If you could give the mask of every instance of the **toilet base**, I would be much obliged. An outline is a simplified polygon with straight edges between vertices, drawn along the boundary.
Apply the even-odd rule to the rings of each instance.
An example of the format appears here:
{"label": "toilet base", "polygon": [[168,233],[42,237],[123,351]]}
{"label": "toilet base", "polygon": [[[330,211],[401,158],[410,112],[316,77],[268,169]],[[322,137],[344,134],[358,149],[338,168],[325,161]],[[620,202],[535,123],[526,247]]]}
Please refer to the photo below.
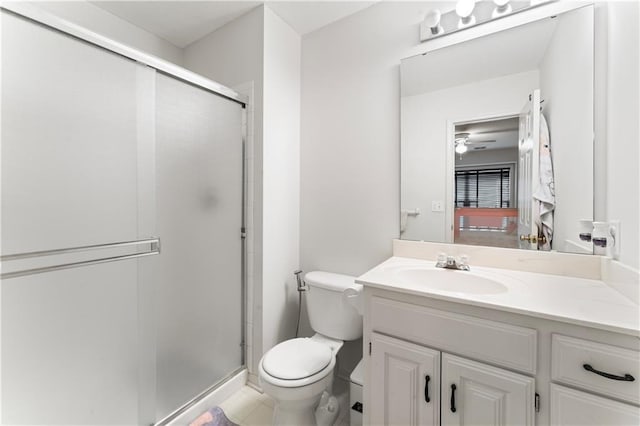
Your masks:
{"label": "toilet base", "polygon": [[331,393],[333,381],[333,374],[330,374],[318,382],[306,386],[295,388],[290,388],[276,387],[263,380],[259,381],[264,392],[272,397],[275,403],[272,424],[275,426],[317,426],[315,412],[324,391]]}
{"label": "toilet base", "polygon": [[319,401],[318,396],[304,400],[290,401],[277,401],[274,409],[272,422],[274,426],[308,426],[316,426],[315,413],[315,409]]}

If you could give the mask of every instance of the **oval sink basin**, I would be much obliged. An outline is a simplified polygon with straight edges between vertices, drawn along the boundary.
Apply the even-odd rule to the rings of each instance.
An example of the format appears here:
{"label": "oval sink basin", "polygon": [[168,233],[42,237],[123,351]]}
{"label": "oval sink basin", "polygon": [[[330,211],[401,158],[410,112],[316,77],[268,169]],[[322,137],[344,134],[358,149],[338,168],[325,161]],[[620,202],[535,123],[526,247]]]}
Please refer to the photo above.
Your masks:
{"label": "oval sink basin", "polygon": [[431,289],[442,291],[475,294],[495,294],[502,293],[507,291],[507,287],[501,283],[488,278],[483,277],[468,271],[461,271],[441,269],[411,268],[404,268],[396,272],[396,276],[404,282],[420,284]]}

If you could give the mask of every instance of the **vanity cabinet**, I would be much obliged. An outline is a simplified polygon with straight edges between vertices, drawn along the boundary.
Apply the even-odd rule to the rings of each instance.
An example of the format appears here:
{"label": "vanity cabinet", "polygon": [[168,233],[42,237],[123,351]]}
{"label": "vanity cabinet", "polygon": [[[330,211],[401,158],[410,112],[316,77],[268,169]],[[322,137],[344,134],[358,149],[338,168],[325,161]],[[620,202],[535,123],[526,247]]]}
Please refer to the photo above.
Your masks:
{"label": "vanity cabinet", "polygon": [[534,379],[526,376],[446,353],[382,334],[372,333],[370,419],[371,424],[398,425],[533,425],[534,415]]}
{"label": "vanity cabinet", "polygon": [[[640,340],[635,336],[519,314],[364,286],[364,336],[365,358],[364,423],[370,425],[537,425],[543,426],[596,425],[619,426],[640,424]],[[592,366],[594,370],[621,376],[632,375],[634,380],[615,380],[589,370]]]}

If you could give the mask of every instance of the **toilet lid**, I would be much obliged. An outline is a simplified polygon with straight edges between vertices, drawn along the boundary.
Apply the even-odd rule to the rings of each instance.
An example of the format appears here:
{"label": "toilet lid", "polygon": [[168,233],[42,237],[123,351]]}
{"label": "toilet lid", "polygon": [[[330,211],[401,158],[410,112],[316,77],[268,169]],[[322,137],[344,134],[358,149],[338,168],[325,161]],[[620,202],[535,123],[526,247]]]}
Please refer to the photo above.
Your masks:
{"label": "toilet lid", "polygon": [[324,369],[330,363],[332,356],[332,352],[329,346],[323,344],[307,338],[296,338],[280,343],[267,352],[264,357],[262,362],[263,370],[273,377],[285,380],[295,380],[305,378],[313,375]]}

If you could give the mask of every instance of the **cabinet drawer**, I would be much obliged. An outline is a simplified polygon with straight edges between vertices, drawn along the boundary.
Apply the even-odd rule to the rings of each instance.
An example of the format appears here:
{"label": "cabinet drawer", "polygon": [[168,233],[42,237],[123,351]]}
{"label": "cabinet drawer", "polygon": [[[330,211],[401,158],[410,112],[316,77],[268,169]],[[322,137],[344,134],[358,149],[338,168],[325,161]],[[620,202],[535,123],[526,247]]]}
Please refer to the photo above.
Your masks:
{"label": "cabinet drawer", "polygon": [[371,300],[371,324],[372,330],[456,354],[531,374],[536,373],[537,335],[536,330],[433,309],[373,296]]}
{"label": "cabinet drawer", "polygon": [[640,422],[640,408],[572,389],[557,385],[551,384],[550,400],[551,404],[550,423],[555,426],[600,426],[604,425],[611,426],[637,426]]}
{"label": "cabinet drawer", "polygon": [[[556,334],[552,338],[552,380],[589,390],[606,396],[631,402],[636,404],[640,403],[640,353],[637,351]],[[595,371],[619,377],[633,378],[633,381],[617,380],[597,374]],[[588,371],[584,365],[590,366],[594,371]]]}

